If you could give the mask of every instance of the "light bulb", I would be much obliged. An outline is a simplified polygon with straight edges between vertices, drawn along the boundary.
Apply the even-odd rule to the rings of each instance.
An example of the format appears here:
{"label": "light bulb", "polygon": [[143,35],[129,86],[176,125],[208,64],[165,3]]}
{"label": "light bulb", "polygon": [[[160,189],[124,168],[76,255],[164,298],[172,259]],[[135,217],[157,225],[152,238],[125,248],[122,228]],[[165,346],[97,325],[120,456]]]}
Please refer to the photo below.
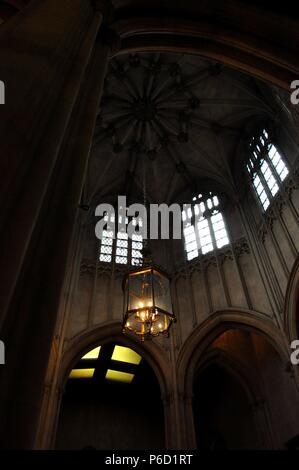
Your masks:
{"label": "light bulb", "polygon": [[144,320],[144,312],[142,311],[140,315],[141,319]]}

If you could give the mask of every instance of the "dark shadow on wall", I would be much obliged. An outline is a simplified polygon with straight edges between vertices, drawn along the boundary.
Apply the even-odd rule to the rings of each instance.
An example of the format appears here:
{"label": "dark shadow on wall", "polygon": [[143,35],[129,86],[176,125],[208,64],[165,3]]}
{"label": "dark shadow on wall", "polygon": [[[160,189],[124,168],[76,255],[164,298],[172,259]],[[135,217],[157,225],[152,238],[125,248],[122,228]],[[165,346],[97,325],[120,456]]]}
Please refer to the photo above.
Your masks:
{"label": "dark shadow on wall", "polygon": [[211,364],[199,374],[194,383],[194,416],[197,444],[199,449],[221,450],[226,449],[254,449],[258,447],[255,426],[249,402],[245,392],[241,386],[234,377],[225,370],[216,364]]}

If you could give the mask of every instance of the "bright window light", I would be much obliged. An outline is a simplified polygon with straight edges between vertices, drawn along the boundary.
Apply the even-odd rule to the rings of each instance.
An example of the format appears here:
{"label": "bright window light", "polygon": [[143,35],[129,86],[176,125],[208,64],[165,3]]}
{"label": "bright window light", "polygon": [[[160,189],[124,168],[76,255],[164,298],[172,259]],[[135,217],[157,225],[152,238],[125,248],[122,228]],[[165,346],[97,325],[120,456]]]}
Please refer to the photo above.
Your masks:
{"label": "bright window light", "polygon": [[269,206],[271,201],[279,191],[279,187],[281,183],[287,176],[289,172],[285,163],[282,157],[277,149],[270,139],[269,134],[265,129],[263,129],[261,135],[252,137],[249,145],[250,147],[251,155],[247,164],[247,170],[250,175],[258,198],[265,212]]}
{"label": "bright window light", "polygon": [[126,347],[115,345],[113,353],[111,359],[117,361],[138,365],[140,362],[142,358],[141,356],[131,349]]}
{"label": "bright window light", "polygon": [[110,262],[112,261],[113,241],[113,231],[111,231],[103,230],[102,238],[101,240],[100,253],[99,260],[103,262]]}
{"label": "bright window light", "polygon": [[185,247],[187,254],[187,260],[191,260],[198,256],[198,251],[196,239],[194,226],[190,225],[191,226],[184,228]]}
{"label": "bright window light", "polygon": [[229,242],[227,234],[224,223],[223,217],[221,213],[218,213],[218,214],[211,217],[211,221],[213,226],[214,234],[217,247],[217,248],[221,248],[229,243]]}
{"label": "bright window light", "polygon": [[134,377],[134,374],[122,372],[114,370],[108,369],[105,377],[107,380],[120,382],[127,383],[131,383]]}
{"label": "bright window light", "polygon": [[95,368],[89,368],[87,369],[73,369],[70,374],[69,378],[74,379],[81,379],[92,378],[94,373]]}
{"label": "bright window light", "polygon": [[182,219],[184,226],[184,231],[183,229],[187,260],[191,260],[199,256],[199,254],[205,254],[229,244],[229,240],[223,217],[220,210],[220,203],[219,198],[211,193],[204,197],[201,193],[198,197],[193,198],[194,206],[187,211],[183,209],[182,214]]}
{"label": "bright window light", "polygon": [[202,219],[198,222],[198,232],[202,254],[205,254],[213,250],[213,244],[208,220],[204,218],[200,218]]}
{"label": "bright window light", "polygon": [[100,345],[99,347],[95,348],[94,349],[90,351],[81,358],[83,360],[97,359],[98,358],[101,347]]}
{"label": "bright window light", "polygon": [[[134,266],[138,266],[142,265],[143,255],[142,256],[143,242],[143,238],[141,234],[133,234],[132,240],[129,239],[127,233],[119,232],[116,235],[116,239],[113,238],[113,231],[103,230],[102,238],[100,244],[100,251],[99,258],[100,262],[111,263],[114,258],[116,264],[126,265],[130,264]],[[133,226],[143,227],[142,220],[139,218],[132,218],[132,222]],[[114,222],[114,216],[110,216],[110,222]],[[108,214],[104,218],[108,223]],[[126,225],[130,221],[126,218]],[[119,217],[120,223],[123,217]]]}

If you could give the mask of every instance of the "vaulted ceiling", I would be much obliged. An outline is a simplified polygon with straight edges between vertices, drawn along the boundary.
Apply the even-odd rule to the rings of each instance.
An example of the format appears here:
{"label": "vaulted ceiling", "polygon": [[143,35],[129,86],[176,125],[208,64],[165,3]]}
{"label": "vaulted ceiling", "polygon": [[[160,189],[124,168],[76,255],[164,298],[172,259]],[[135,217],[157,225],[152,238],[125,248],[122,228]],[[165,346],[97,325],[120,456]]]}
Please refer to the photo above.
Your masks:
{"label": "vaulted ceiling", "polygon": [[234,193],[237,183],[233,173],[240,141],[244,135],[244,130],[248,122],[268,117],[273,114],[270,87],[250,77],[194,55],[184,55],[156,53],[142,53],[133,55],[120,56],[111,60],[105,83],[103,98],[99,112],[85,190],[86,202],[93,203],[113,195],[128,195],[133,201],[142,198],[145,174],[147,196],[150,201],[155,203],[181,201],[202,189],[202,185],[213,184],[229,194]]}
{"label": "vaulted ceiling", "polygon": [[[88,205],[123,193],[135,200],[142,198],[144,174],[146,178],[148,199],[154,202],[184,201],[205,185],[215,185],[222,191],[233,195],[238,184],[235,172],[235,163],[238,158],[239,143],[248,122],[275,115],[275,106],[271,87],[253,77],[271,78],[275,84],[290,83],[289,64],[296,69],[292,54],[296,49],[297,25],[290,17],[296,17],[294,7],[288,8],[289,0],[279,6],[271,4],[271,12],[267,1],[251,2],[244,0],[187,0],[175,3],[171,0],[112,0],[114,10],[111,26],[121,39],[120,55],[111,60],[96,129],[84,192],[84,202]],[[31,0],[0,0],[0,20],[5,20],[29,4]],[[197,55],[166,53],[161,50],[194,52],[221,61],[221,65]],[[148,50],[161,51],[157,53],[124,54],[124,51]],[[243,75],[236,69],[248,71],[252,76]],[[282,52],[283,61],[276,57],[276,51]],[[283,12],[285,21],[278,16]],[[234,70],[222,64],[233,66]]]}

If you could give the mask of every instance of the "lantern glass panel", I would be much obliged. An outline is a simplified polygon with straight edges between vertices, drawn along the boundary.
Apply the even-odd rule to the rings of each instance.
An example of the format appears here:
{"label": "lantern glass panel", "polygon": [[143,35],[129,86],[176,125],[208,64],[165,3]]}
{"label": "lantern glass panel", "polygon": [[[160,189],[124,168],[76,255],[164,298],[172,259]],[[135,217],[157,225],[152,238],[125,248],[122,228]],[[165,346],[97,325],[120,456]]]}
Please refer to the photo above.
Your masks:
{"label": "lantern glass panel", "polygon": [[129,276],[129,282],[126,286],[128,290],[128,311],[140,309],[153,306],[152,278],[152,273],[150,269],[135,273],[131,273]]}
{"label": "lantern glass panel", "polygon": [[138,312],[138,314],[134,313],[129,314],[126,321],[125,326],[126,330],[134,332],[137,336],[143,337],[151,333],[150,329],[151,327],[151,323],[142,321],[140,315],[141,312]]}
{"label": "lantern glass panel", "polygon": [[170,283],[168,278],[165,275],[155,270],[153,272],[153,281],[154,299],[155,307],[164,311],[172,315],[172,307],[170,289]]}
{"label": "lantern glass panel", "polygon": [[164,314],[158,313],[156,317],[154,322],[152,322],[151,327],[150,334],[154,336],[158,335],[159,334],[168,330],[171,320],[169,316]]}

